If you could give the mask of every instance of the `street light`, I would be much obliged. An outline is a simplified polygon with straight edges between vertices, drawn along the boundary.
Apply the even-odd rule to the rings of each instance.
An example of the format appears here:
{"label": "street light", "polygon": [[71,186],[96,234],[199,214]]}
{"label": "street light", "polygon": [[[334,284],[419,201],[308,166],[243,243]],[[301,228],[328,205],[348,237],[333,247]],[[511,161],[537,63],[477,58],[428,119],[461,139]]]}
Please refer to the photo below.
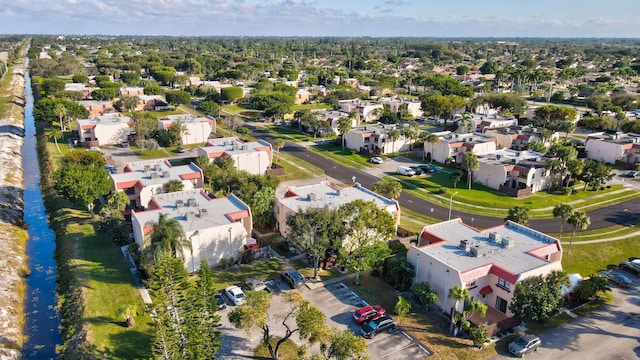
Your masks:
{"label": "street light", "polygon": [[416,253],[416,272],[415,283],[418,283],[419,271],[419,262],[420,252]]}
{"label": "street light", "polygon": [[450,198],[449,212],[448,219],[449,221],[451,218],[452,206],[452,202],[453,198],[458,192],[457,191],[453,193]]}

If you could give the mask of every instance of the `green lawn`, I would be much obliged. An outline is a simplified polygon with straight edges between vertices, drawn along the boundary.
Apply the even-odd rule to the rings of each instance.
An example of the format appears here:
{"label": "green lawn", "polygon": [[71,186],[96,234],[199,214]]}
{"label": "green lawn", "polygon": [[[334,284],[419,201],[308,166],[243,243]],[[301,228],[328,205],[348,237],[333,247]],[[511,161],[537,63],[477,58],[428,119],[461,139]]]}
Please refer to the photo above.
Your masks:
{"label": "green lawn", "polygon": [[166,149],[161,148],[154,150],[145,150],[138,148],[134,146],[131,146],[131,149],[134,153],[137,156],[142,160],[148,160],[152,159],[165,158],[172,155],[165,150]]}
{"label": "green lawn", "polygon": [[313,141],[314,139],[312,136],[287,126],[272,126],[264,128],[265,132],[275,137],[283,138],[286,141],[292,141],[296,142],[303,141]]}
{"label": "green lawn", "polygon": [[324,170],[292,155],[284,153],[279,153],[274,159],[274,161],[285,169],[285,175],[279,178],[282,181],[286,181],[307,178],[315,176],[320,176],[324,174]]}
{"label": "green lawn", "polygon": [[333,161],[353,168],[362,169],[373,166],[372,165],[369,160],[370,158],[362,155],[350,149],[344,149],[340,146],[336,145],[332,142],[323,144],[316,145],[310,148],[312,150],[316,153]]}
{"label": "green lawn", "polygon": [[255,278],[265,280],[279,276],[280,271],[284,270],[283,266],[277,259],[270,259],[272,260],[256,261],[250,264],[244,264],[221,270],[215,270],[213,276],[215,285],[218,290],[222,290],[227,287],[233,285],[239,285],[248,279]]}
{"label": "green lawn", "polygon": [[[58,239],[58,257],[66,259],[71,271],[72,283],[81,288],[84,298],[85,310],[80,325],[87,329],[87,341],[95,348],[94,352],[116,359],[149,358],[151,354],[152,319],[145,310],[140,293],[133,283],[133,278],[119,248],[108,239],[95,231],[94,220],[83,211],[71,209],[62,209],[52,221],[62,224],[66,234]],[[128,330],[123,320],[117,316],[118,309],[125,304],[134,304],[138,306],[139,315],[134,328]]]}
{"label": "green lawn", "polygon": [[638,243],[640,239],[639,235],[622,240],[608,242],[589,244],[578,244],[574,243],[573,246],[563,245],[564,252],[562,262],[563,270],[569,273],[578,273],[584,276],[588,276],[602,270],[606,270],[609,266],[618,264],[619,262],[627,260],[630,256],[639,256]]}
{"label": "green lawn", "polygon": [[293,112],[305,109],[313,110],[326,109],[331,109],[332,107],[331,105],[322,103],[318,103],[316,104],[306,104],[294,105],[292,108],[292,112]]}

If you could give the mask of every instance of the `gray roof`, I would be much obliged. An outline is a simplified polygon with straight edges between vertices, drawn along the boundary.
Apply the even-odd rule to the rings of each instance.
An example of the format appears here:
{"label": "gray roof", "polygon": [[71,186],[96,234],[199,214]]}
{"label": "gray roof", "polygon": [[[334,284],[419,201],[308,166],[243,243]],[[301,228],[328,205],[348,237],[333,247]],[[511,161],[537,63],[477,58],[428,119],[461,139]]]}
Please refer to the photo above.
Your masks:
{"label": "gray roof", "polygon": [[[548,261],[544,259],[544,255],[561,251],[561,246],[557,239],[522,225],[509,221],[499,226],[483,230],[479,230],[465,224],[458,218],[436,224],[425,226],[421,235],[421,241],[430,240],[432,244],[419,247],[422,252],[445,264],[461,273],[490,264],[495,265],[516,275],[547,265]],[[471,248],[475,247],[477,251],[483,255],[479,257],[474,257],[470,251],[466,251],[460,246],[462,240],[467,240]],[[502,242],[506,238],[512,244],[508,247],[504,247]],[[502,241],[494,241],[490,239],[492,232]]]}
{"label": "gray roof", "polygon": [[[171,166],[167,159],[155,159],[152,160],[133,162],[126,165],[124,173],[111,174],[112,179],[116,185],[122,183],[134,181],[138,181],[144,186],[163,184],[171,180],[183,180],[183,176],[189,174],[198,174],[197,178],[201,178],[201,169],[193,163],[187,165],[175,166]],[[156,173],[155,178],[150,174]],[[148,171],[144,168],[149,167]]]}

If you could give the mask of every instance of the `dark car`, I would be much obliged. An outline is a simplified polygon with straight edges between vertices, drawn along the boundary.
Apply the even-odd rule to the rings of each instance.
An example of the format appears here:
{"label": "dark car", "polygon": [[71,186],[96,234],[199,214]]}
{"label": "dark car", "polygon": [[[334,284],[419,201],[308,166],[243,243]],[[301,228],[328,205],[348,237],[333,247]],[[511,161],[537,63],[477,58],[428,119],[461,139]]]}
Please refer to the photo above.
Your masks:
{"label": "dark car", "polygon": [[619,264],[620,267],[625,270],[636,273],[639,277],[640,275],[640,259],[632,259],[629,261],[624,261]]}
{"label": "dark car", "polygon": [[610,271],[604,271],[599,273],[604,276],[611,282],[623,288],[628,288],[633,284],[631,280],[622,274]]}
{"label": "dark car", "polygon": [[534,335],[523,335],[514,341],[510,343],[508,347],[510,352],[514,355],[522,358],[529,352],[537,351],[541,347],[541,342],[540,338]]}
{"label": "dark car", "polygon": [[219,310],[221,309],[225,309],[227,306],[226,302],[223,297],[222,294],[219,293],[214,295],[215,300],[217,304]]}
{"label": "dark car", "polygon": [[283,279],[284,280],[290,285],[292,289],[294,289],[304,284],[304,278],[298,271],[294,270],[285,270],[287,271],[283,271],[281,275]]}
{"label": "dark car", "polygon": [[363,323],[361,331],[361,335],[366,338],[370,339],[374,337],[379,333],[396,328],[395,327],[395,323],[391,317],[385,315]]}
{"label": "dark car", "polygon": [[434,173],[438,172],[438,170],[437,166],[433,165],[420,165],[420,167],[424,174],[425,173]]}
{"label": "dark car", "polygon": [[420,175],[424,172],[423,171],[420,166],[410,166],[410,167],[413,171],[414,169],[415,175]]}
{"label": "dark car", "polygon": [[385,309],[378,305],[373,306],[369,305],[356,310],[353,315],[353,320],[360,324],[366,321],[369,321],[373,319],[386,314]]}
{"label": "dark car", "polygon": [[636,178],[636,177],[640,176],[640,171],[632,171],[628,173],[627,176],[632,178]]}

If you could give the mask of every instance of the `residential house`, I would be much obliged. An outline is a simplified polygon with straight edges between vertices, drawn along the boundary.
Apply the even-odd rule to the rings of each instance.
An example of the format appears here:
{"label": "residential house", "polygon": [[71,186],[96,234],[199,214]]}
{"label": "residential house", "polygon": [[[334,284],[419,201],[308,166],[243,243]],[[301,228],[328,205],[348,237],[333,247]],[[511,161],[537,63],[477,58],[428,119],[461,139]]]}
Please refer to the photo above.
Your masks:
{"label": "residential house", "polygon": [[529,143],[534,142],[541,142],[547,147],[551,146],[555,140],[559,138],[559,132],[553,132],[550,139],[543,140],[541,135],[544,128],[532,126],[523,126],[517,125],[515,126],[502,127],[496,128],[486,127],[483,129],[483,133],[496,138],[498,148],[502,147],[520,151],[527,149]]}
{"label": "residential house", "polygon": [[108,101],[86,100],[82,100],[78,102],[78,103],[88,110],[91,116],[99,116],[111,113],[115,113],[116,111],[113,105],[113,101]]}
{"label": "residential house", "polygon": [[204,184],[204,180],[202,171],[199,167],[192,163],[186,165],[176,166],[172,166],[167,159],[156,159],[152,160],[133,162],[126,165],[122,173],[111,174],[112,182],[112,191],[123,191],[128,195],[130,202],[129,208],[140,210],[148,208],[152,197],[165,192],[165,184],[172,180],[179,180],[183,185],[183,190],[190,190],[196,188],[202,188]]}
{"label": "residential house", "polygon": [[295,104],[304,104],[309,102],[311,98],[312,95],[308,90],[304,89],[298,89],[295,95]]}
{"label": "residential house", "polygon": [[345,146],[350,149],[353,149],[365,155],[374,155],[385,154],[408,151],[413,141],[405,136],[401,135],[393,141],[389,136],[389,132],[392,130],[402,131],[403,127],[397,124],[392,124],[386,125],[378,122],[378,124],[353,127],[345,136]]}
{"label": "residential house", "polygon": [[142,87],[124,87],[119,89],[119,97],[132,96],[139,97],[137,96],[144,95],[144,88]]}
{"label": "residential house", "polygon": [[180,144],[185,145],[203,143],[205,144],[211,133],[216,131],[216,119],[209,117],[197,117],[187,114],[181,114],[177,115],[170,115],[163,117],[165,118],[158,119],[158,129],[166,129],[172,126],[176,123],[179,123],[186,128],[182,133],[180,139]]}
{"label": "residential house", "polygon": [[199,271],[201,260],[206,259],[209,266],[217,266],[222,259],[237,259],[239,253],[249,241],[252,231],[252,215],[249,206],[233,194],[223,198],[210,198],[203,189],[192,189],[184,191],[154,195],[150,202],[149,209],[145,211],[132,211],[131,216],[134,240],[143,249],[149,246],[148,236],[152,232],[154,224],[157,224],[160,214],[177,221],[189,245],[182,248],[185,260],[185,268],[191,272]]}
{"label": "residential house", "polygon": [[65,83],[65,87],[64,90],[67,91],[71,91],[78,92],[82,93],[82,98],[85,99],[89,98],[91,91],[95,90],[95,88],[94,87],[90,87],[86,84],[82,83]]}
{"label": "residential house", "polygon": [[630,169],[640,162],[640,134],[630,133],[623,133],[619,132],[615,134],[608,134],[600,132],[588,135],[585,148],[587,158],[611,164],[613,164]]}
{"label": "residential house", "polygon": [[233,158],[236,169],[248,172],[255,175],[263,175],[271,167],[273,154],[271,144],[263,140],[259,140],[255,142],[243,142],[234,137],[210,139],[205,146],[197,148],[197,155],[206,157],[213,161],[218,158],[227,156]]}
{"label": "residential house", "polygon": [[368,122],[373,121],[379,119],[384,107],[381,103],[375,102],[364,102],[359,99],[350,99],[348,100],[340,100],[338,103],[340,110],[349,113],[353,111],[356,115],[359,124],[363,122]]}
{"label": "residential house", "polygon": [[164,110],[168,109],[168,104],[162,95],[138,95],[139,102],[137,106],[136,111],[155,111]]}
{"label": "residential house", "polygon": [[[339,135],[339,122],[340,118],[349,118],[350,114],[339,110],[326,110],[324,111],[317,111],[313,113],[315,119],[322,122],[322,126],[319,128],[319,132],[333,132]],[[357,120],[354,118],[352,118],[351,125],[353,127],[357,126]],[[303,122],[303,126],[308,127]]]}
{"label": "residential house", "polygon": [[388,105],[390,111],[397,114],[401,117],[405,114],[409,114],[412,118],[418,118],[422,116],[423,112],[421,106],[421,101],[417,99],[413,99],[399,98],[380,98],[378,101],[384,105]]}
{"label": "residential house", "polygon": [[551,172],[545,169],[547,162],[552,159],[541,153],[526,150],[520,151],[509,149],[502,149],[478,157],[478,169],[473,172],[473,181],[501,192],[508,195],[518,197],[524,197],[548,188],[551,184],[552,179]]}
{"label": "residential house", "polygon": [[406,259],[416,268],[416,282],[428,282],[438,296],[437,307],[449,315],[453,310],[462,312],[464,304],[456,301],[448,296],[450,289],[457,287],[468,290],[472,300],[479,300],[487,305],[488,310],[484,318],[477,314],[470,319],[475,325],[488,324],[489,337],[514,326],[518,323],[509,308],[514,296],[514,290],[519,282],[534,276],[546,275],[553,271],[561,271],[562,247],[559,240],[522,225],[509,221],[496,227],[480,230],[463,223],[459,218],[425,226],[418,238],[418,245],[410,248]]}
{"label": "residential house", "polygon": [[427,158],[430,154],[432,160],[442,163],[446,163],[449,160],[456,163],[460,162],[464,153],[470,151],[477,155],[485,155],[496,151],[496,137],[478,133],[454,133],[446,132],[435,133],[439,136],[438,142],[432,143],[426,142],[424,148]]}
{"label": "residential house", "polygon": [[518,125],[518,120],[513,117],[508,117],[502,116],[495,114],[488,116],[477,114],[473,114],[473,123],[476,127],[470,131],[483,132],[487,129],[492,128],[501,128]]}
{"label": "residential house", "polygon": [[301,210],[329,208],[332,209],[337,209],[343,205],[356,200],[370,201],[374,201],[378,207],[386,210],[395,218],[396,229],[400,222],[400,208],[399,203],[395,200],[386,198],[356,183],[352,186],[341,188],[327,181],[320,182],[322,183],[304,186],[295,186],[289,187],[282,198],[276,197],[274,205],[274,213],[276,220],[276,226],[281,235],[287,236],[289,229],[286,223],[288,217]]}
{"label": "residential house", "polygon": [[127,140],[131,130],[132,120],[130,117],[121,115],[117,113],[115,114],[98,116],[94,116],[88,119],[81,119],[77,120],[77,130],[81,143],[89,143],[88,146],[99,146],[119,144]]}

